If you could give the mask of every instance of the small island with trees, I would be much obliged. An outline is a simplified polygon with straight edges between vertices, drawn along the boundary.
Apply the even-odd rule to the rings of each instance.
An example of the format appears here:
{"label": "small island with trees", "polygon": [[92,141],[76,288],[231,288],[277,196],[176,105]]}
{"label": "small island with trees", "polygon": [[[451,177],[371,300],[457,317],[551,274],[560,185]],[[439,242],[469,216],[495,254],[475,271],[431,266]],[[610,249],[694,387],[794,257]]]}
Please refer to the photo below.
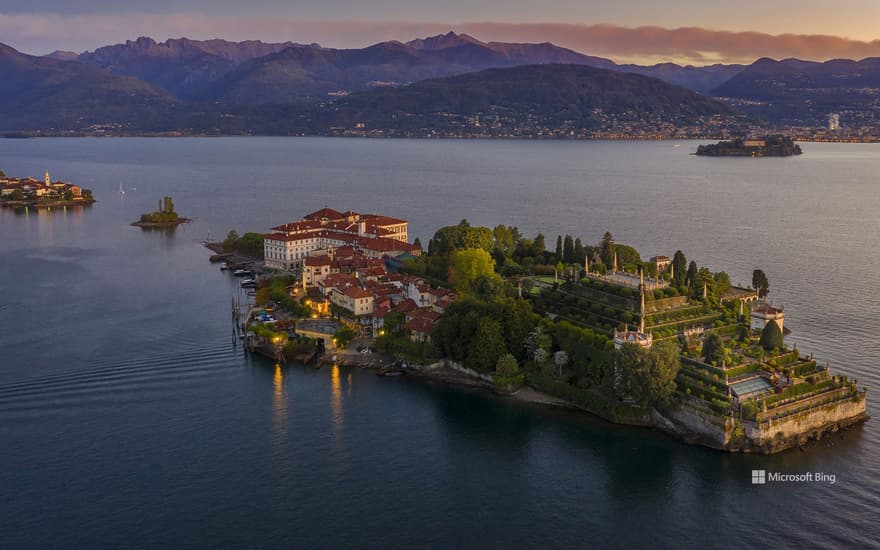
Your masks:
{"label": "small island with trees", "polygon": [[145,228],[160,228],[175,227],[180,224],[189,223],[190,219],[179,216],[174,207],[173,199],[166,195],[159,203],[159,208],[156,212],[142,214],[139,221],[131,223],[134,226]]}
{"label": "small island with trees", "polygon": [[695,154],[702,156],[725,157],[785,157],[803,154],[801,148],[792,138],[779,135],[755,139],[736,139],[729,141],[723,141],[713,144],[699,146]]}

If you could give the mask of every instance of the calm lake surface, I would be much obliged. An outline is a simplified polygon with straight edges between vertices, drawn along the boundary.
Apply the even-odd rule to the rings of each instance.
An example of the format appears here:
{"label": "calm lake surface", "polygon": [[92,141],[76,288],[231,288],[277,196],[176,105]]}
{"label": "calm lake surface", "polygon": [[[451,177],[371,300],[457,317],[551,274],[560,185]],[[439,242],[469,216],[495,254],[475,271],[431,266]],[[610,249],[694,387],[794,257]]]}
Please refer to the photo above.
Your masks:
{"label": "calm lake surface", "polygon": [[[410,235],[425,240],[438,228],[466,218],[476,225],[514,224],[529,236],[542,231],[550,244],[562,232],[596,243],[606,229],[647,257],[682,250],[699,264],[730,272],[733,282],[748,283],[754,267],[767,272],[773,303],[785,305],[791,342],[872,389],[880,387],[877,359],[880,354],[880,145],[803,144],[803,157],[782,159],[713,159],[690,156],[697,144],[530,141],[431,141],[262,138],[160,139],[0,139],[0,168],[10,175],[58,178],[94,189],[98,203],[86,210],[0,214],[0,547],[393,547],[476,548],[626,546],[876,547],[880,538],[880,395],[869,391],[869,412],[875,419],[815,446],[770,457],[729,455],[683,444],[649,430],[616,427],[587,416],[407,379],[385,379],[357,369],[277,368],[234,347],[229,309],[237,282],[209,263],[201,241],[231,229],[262,231],[324,206],[385,213],[410,219]],[[143,231],[128,225],[171,194],[180,213],[196,220],[172,233]],[[836,475],[836,483],[750,484],[751,469],[788,473],[822,472]]]}

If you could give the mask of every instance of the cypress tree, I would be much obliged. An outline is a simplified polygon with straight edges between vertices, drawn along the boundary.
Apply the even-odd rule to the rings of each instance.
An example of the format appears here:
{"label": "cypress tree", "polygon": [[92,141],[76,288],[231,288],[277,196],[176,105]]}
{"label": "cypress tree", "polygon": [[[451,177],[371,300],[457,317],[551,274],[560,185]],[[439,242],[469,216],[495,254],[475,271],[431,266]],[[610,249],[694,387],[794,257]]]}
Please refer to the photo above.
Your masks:
{"label": "cypress tree", "polygon": [[572,237],[566,234],[563,247],[563,260],[565,264],[569,264],[574,263],[575,259],[574,250],[574,245]]}
{"label": "cypress tree", "polygon": [[674,255],[672,262],[673,274],[674,275],[673,282],[673,286],[680,288],[685,285],[687,266],[687,261],[684,254],[681,250],[677,250]]}
{"label": "cypress tree", "polygon": [[576,238],[574,242],[574,262],[582,266],[584,263],[586,256],[586,251],[582,243],[580,238]]}

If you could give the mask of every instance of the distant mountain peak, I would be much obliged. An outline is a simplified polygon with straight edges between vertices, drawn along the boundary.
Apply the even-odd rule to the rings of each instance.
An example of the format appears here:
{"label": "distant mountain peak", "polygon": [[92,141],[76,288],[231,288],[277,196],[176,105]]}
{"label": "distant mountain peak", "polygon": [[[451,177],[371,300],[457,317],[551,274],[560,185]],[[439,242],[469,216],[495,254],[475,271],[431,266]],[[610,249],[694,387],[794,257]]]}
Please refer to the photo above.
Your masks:
{"label": "distant mountain peak", "polygon": [[433,36],[412,40],[406,43],[406,45],[416,49],[430,51],[439,50],[471,44],[485,46],[484,43],[466,34],[458,34],[453,31],[450,31],[445,34],[440,34]]}
{"label": "distant mountain peak", "polygon": [[78,58],[79,54],[71,51],[60,50],[56,50],[44,56],[44,57],[68,61],[74,61]]}

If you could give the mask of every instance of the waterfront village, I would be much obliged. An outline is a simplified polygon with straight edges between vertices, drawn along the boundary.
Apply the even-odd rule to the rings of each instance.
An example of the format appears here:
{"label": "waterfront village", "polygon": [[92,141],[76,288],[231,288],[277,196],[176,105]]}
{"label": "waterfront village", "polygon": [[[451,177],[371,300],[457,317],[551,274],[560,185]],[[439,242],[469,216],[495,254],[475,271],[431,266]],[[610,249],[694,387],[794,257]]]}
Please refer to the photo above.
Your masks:
{"label": "waterfront village", "polygon": [[[249,297],[246,305],[233,300],[233,313],[248,348],[283,362],[289,359],[320,366],[323,361],[380,368],[379,374],[406,374],[480,386],[522,399],[583,409],[616,423],[654,427],[689,442],[727,451],[772,453],[822,440],[823,434],[844,430],[866,419],[866,388],[786,343],[785,308],[769,300],[769,282],[762,270],[754,270],[751,285],[734,286],[727,274],[699,266],[680,251],[643,260],[634,248],[615,242],[609,232],[594,246],[567,235],[557,237],[555,250],[548,250],[543,234],[527,239],[515,226],[475,227],[466,222],[438,229],[424,250],[418,239],[410,244],[406,219],[325,208],[262,234],[231,232],[212,259],[240,277]],[[263,260],[246,262],[247,255]]]}
{"label": "waterfront village", "polygon": [[0,170],[0,204],[8,206],[30,206],[41,207],[68,206],[80,204],[89,204],[94,202],[92,191],[73,184],[52,180],[47,170],[42,181],[30,177],[26,178],[8,177]]}

